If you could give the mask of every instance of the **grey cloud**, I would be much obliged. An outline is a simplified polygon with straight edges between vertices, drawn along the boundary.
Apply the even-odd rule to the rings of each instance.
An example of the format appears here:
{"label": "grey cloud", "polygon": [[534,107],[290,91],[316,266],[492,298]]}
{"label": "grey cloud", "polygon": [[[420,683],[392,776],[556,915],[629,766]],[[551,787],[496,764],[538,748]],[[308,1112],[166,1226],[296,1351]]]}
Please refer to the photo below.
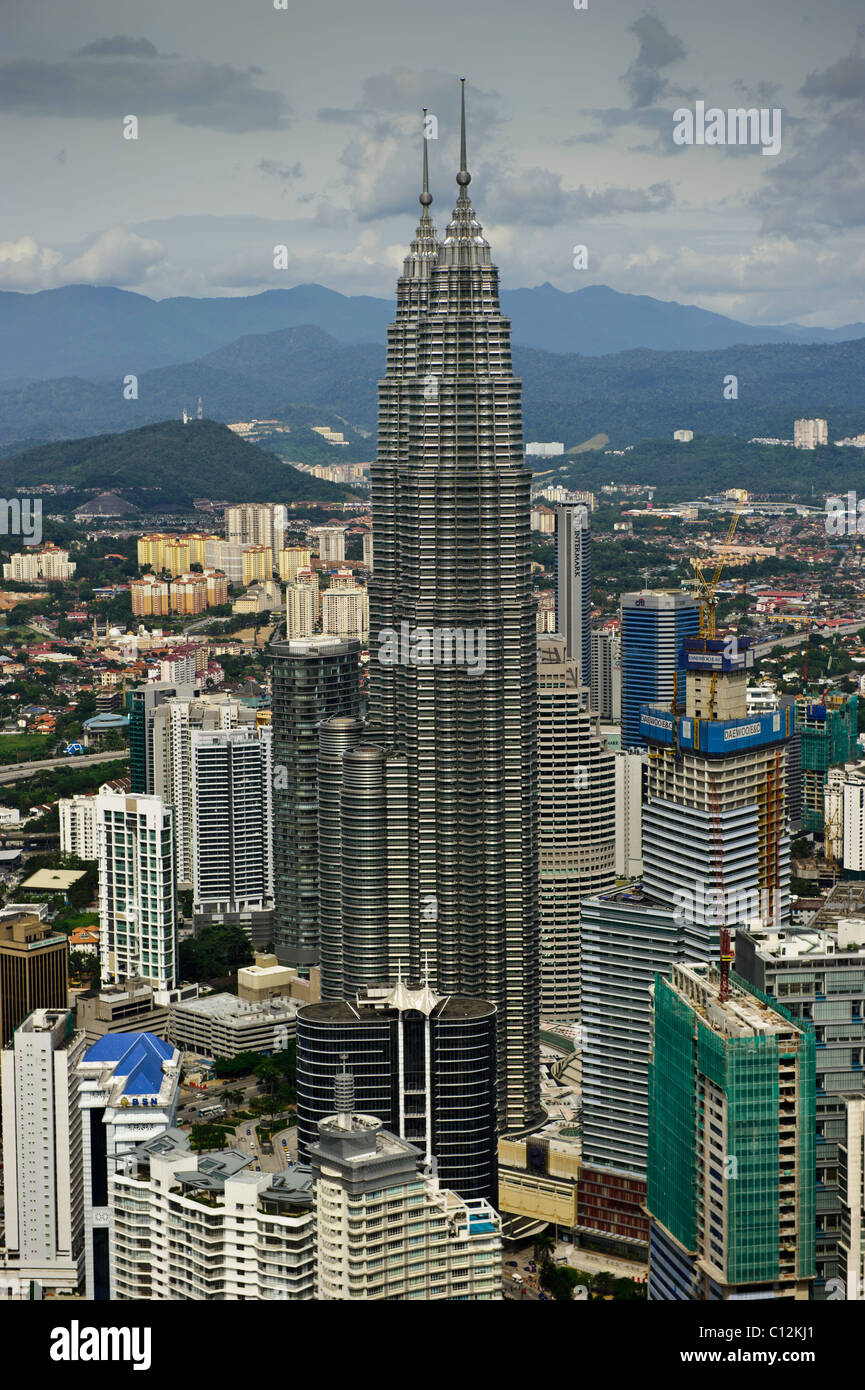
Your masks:
{"label": "grey cloud", "polygon": [[125,34],[95,41],[77,50],[77,56],[121,56],[154,57],[158,56],[158,50],[150,41],[144,38],[134,38]]}
{"label": "grey cloud", "polygon": [[760,186],[750,204],[761,212],[763,231],[786,233],[790,236],[823,234],[826,228],[839,229],[865,226],[865,112],[847,106],[836,113],[831,120],[817,130],[810,130],[807,124],[800,125],[790,154],[765,172]]}
{"label": "grey cloud", "polygon": [[662,211],[672,206],[675,200],[670,183],[655,183],[644,189],[612,186],[592,192],[583,186],[566,190],[562,185],[561,175],[545,169],[535,168],[499,178],[484,197],[482,210],[490,221],[543,225],[554,225],[588,218],[633,212]]}
{"label": "grey cloud", "polygon": [[303,172],[300,161],[290,165],[269,159],[262,159],[256,167],[262,172],[275,177],[282,181],[300,178]]}
{"label": "grey cloud", "polygon": [[16,60],[0,65],[0,109],[26,116],[50,116],[118,119],[131,109],[138,116],[173,115],[179,124],[233,132],[285,128],[289,109],[281,93],[257,88],[249,74],[230,65],[183,59],[78,59],[58,62]]}
{"label": "grey cloud", "polygon": [[633,107],[640,108],[652,105],[667,89],[667,80],[661,74],[661,70],[685,56],[687,51],[681,40],[670,32],[656,16],[646,13],[639,17],[629,28],[629,32],[635,34],[640,44],[638,55],[625,74],[624,80],[630,94]]}
{"label": "grey cloud", "polygon": [[800,90],[801,95],[821,102],[825,109],[838,102],[845,101],[862,102],[865,98],[865,57],[857,54],[844,57],[821,72],[810,73]]}

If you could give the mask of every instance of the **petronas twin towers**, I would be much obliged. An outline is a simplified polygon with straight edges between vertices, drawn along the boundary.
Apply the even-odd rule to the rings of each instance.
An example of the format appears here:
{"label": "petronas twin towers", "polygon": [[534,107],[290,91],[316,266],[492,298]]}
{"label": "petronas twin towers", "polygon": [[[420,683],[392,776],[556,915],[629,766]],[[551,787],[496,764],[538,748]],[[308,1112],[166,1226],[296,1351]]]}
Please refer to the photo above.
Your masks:
{"label": "petronas twin towers", "polygon": [[520,384],[511,371],[510,323],[500,314],[497,271],[469,198],[463,87],[459,189],[454,215],[442,240],[431,219],[425,140],[420,221],[398,284],[396,318],[388,331],[387,370],[379,388],[379,450],[371,472],[375,570],[370,589],[369,720],[327,720],[321,729],[320,806],[328,808],[329,827],[321,826],[322,973],[324,998],[334,999],[397,974],[419,981],[426,970],[439,993],[484,997],[498,1007],[499,1123],[512,1131],[533,1124],[539,1116],[539,1004],[536,620],[531,580],[530,475],[523,461]]}

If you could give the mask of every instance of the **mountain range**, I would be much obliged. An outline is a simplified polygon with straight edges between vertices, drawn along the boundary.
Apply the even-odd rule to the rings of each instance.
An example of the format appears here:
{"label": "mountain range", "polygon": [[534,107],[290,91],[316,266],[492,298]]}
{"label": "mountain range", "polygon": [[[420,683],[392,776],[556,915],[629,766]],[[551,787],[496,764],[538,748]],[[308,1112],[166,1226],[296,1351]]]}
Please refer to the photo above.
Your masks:
{"label": "mountain range", "polygon": [[[243,337],[308,326],[319,328],[343,345],[382,344],[394,311],[393,300],[366,296],[345,296],[315,283],[246,296],[213,298],[176,297],[157,301],[144,295],[107,286],[75,285],[29,294],[0,292],[0,388],[65,377],[101,380],[196,361]],[[502,309],[512,319],[513,341],[518,346],[593,357],[642,348],[666,351],[705,351],[737,345],[835,343],[865,336],[865,323],[855,323],[831,330],[795,325],[749,325],[697,307],[614,291],[600,284],[565,293],[549,284],[501,292]]]}
{"label": "mountain range", "polygon": [[[769,344],[728,347],[701,352],[637,349],[598,358],[515,347],[514,368],[522,379],[525,440],[562,440],[568,449],[602,432],[616,449],[687,426],[701,434],[791,437],[795,417],[816,415],[829,419],[832,439],[865,430],[865,338],[833,344]],[[316,327],[307,326],[245,336],[192,362],[145,371],[139,378],[137,399],[125,399],[120,375],[107,382],[65,377],[0,392],[0,449],[7,457],[39,442],[123,431],[178,417],[201,396],[206,417],[218,421],[281,418],[291,430],[267,443],[289,462],[303,463],[365,461],[375,456],[376,384],[385,371],[385,349],[374,344],[343,344]],[[315,424],[342,430],[349,441],[344,448],[331,448],[311,429]]]}

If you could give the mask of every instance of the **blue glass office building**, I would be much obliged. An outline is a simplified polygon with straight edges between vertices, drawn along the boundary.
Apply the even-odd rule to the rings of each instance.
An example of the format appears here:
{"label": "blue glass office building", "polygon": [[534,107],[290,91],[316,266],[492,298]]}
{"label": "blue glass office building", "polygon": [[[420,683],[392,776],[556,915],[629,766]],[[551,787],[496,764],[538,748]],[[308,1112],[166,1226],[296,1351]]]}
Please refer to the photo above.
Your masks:
{"label": "blue glass office building", "polygon": [[645,748],[647,744],[640,727],[640,708],[642,704],[669,705],[673,698],[675,678],[678,672],[680,701],[683,705],[685,681],[681,650],[685,638],[699,632],[699,611],[697,601],[692,595],[680,590],[646,590],[621,595],[622,748]]}

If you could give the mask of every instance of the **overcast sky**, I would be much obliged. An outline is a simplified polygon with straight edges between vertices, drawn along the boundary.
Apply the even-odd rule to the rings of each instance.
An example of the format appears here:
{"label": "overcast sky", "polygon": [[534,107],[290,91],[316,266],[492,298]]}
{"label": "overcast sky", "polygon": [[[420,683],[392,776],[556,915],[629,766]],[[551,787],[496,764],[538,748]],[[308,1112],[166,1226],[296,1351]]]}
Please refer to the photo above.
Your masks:
{"label": "overcast sky", "polygon": [[[390,295],[418,212],[421,106],[436,114],[439,139],[429,142],[434,219],[443,232],[456,194],[458,77],[467,76],[471,192],[505,285],[579,289],[590,283],[699,305],[752,322],[798,322],[831,326],[865,318],[865,8],[859,0],[667,0],[650,7],[627,0],[589,0],[585,11],[564,0],[291,0],[283,11],[270,0],[0,0],[4,44],[0,70],[2,221],[0,225],[0,288],[30,291],[76,282],[111,284],[153,296],[244,294],[313,280],[348,294]],[[753,148],[675,145],[672,111],[700,100],[709,106],[782,108],[782,151],[774,158]],[[588,246],[588,270],[572,268],[576,244]],[[273,248],[288,246],[288,269],[273,270]],[[138,140],[123,139],[122,121],[137,115]]]}

